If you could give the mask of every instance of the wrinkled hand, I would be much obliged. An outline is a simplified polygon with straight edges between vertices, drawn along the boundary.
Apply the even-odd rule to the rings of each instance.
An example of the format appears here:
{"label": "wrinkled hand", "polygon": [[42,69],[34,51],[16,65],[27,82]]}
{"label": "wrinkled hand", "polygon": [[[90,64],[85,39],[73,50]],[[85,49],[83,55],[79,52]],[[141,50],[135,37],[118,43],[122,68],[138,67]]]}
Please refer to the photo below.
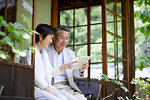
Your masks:
{"label": "wrinkled hand", "polygon": [[87,62],[86,62],[83,64],[81,70],[80,68],[80,72],[84,72],[87,68],[88,70],[89,64],[88,60]]}
{"label": "wrinkled hand", "polygon": [[73,64],[78,62],[76,61],[72,61],[74,62],[70,62],[68,63],[63,65],[64,69],[72,69],[73,68]]}

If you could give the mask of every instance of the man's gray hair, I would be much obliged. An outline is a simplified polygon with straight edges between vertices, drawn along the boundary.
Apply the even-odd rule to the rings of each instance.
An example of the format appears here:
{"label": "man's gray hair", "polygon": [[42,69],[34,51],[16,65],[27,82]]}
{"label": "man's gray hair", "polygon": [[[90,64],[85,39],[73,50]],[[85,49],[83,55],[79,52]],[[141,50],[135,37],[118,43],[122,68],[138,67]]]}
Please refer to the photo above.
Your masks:
{"label": "man's gray hair", "polygon": [[54,31],[57,36],[58,31],[63,30],[69,32],[70,32],[69,28],[67,26],[63,25],[58,25],[54,30]]}

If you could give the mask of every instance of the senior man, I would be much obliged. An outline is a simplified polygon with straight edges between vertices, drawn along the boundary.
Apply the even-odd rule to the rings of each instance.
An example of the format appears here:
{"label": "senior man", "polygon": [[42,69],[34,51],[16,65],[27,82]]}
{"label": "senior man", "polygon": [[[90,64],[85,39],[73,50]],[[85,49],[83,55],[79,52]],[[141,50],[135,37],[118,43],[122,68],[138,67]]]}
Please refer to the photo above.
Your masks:
{"label": "senior man", "polygon": [[[61,66],[66,63],[73,61],[75,58],[75,54],[72,50],[65,48],[67,45],[69,41],[69,28],[63,25],[60,25],[56,27],[54,31],[55,31],[56,34],[54,38],[53,39],[54,43],[48,47],[47,51],[49,55],[50,61],[53,67],[56,68],[60,67]],[[80,77],[87,68],[88,70],[89,64],[90,63],[86,62],[82,65],[82,68],[80,69],[68,69],[63,72],[59,75],[55,77],[54,78],[54,86],[64,95],[70,100],[87,100],[79,89],[74,82],[73,76],[78,77]]]}

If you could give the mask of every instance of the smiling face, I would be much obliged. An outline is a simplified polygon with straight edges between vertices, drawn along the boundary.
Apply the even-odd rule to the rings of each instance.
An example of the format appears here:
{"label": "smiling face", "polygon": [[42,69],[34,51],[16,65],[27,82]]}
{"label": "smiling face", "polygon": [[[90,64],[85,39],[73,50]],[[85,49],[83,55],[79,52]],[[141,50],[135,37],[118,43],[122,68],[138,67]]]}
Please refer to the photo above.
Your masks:
{"label": "smiling face", "polygon": [[44,48],[48,48],[48,46],[52,43],[52,39],[54,35],[50,34],[46,36],[44,40],[41,34],[40,37],[40,41],[39,41],[43,49]]}
{"label": "smiling face", "polygon": [[59,53],[66,47],[69,41],[69,32],[62,30],[58,31],[58,32],[54,39],[54,44],[55,42],[54,46],[55,50]]}

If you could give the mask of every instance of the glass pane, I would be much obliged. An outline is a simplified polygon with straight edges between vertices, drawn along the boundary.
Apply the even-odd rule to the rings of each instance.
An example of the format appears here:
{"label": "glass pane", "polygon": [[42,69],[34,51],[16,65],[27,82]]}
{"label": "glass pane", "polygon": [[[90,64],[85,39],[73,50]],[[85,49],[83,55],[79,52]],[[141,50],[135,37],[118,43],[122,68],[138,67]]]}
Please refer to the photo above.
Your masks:
{"label": "glass pane", "polygon": [[69,28],[70,30],[69,39],[69,41],[68,45],[73,45],[73,28]]}
{"label": "glass pane", "polygon": [[82,45],[80,46],[75,46],[75,51],[76,57],[85,56],[87,56],[87,45]]}
{"label": "glass pane", "polygon": [[123,62],[122,61],[118,61],[118,66],[119,76],[119,80],[123,80],[124,76],[123,69]]}
{"label": "glass pane", "polygon": [[106,16],[107,14],[106,19],[106,23],[107,21],[106,25],[106,29],[111,32],[115,34],[116,34],[116,16],[111,13],[107,11],[106,12]]}
{"label": "glass pane", "polygon": [[78,9],[75,9],[75,26],[83,25],[87,25],[87,8],[82,8]]}
{"label": "glass pane", "polygon": [[91,71],[90,69],[91,73],[90,71],[90,76],[91,74],[90,78],[94,78],[98,79],[102,78],[100,77],[100,73],[102,73],[102,64],[90,64]]}
{"label": "glass pane", "polygon": [[117,4],[117,14],[121,16],[122,15],[122,11],[121,2],[118,1]]}
{"label": "glass pane", "polygon": [[115,54],[115,50],[114,52],[115,47],[113,46],[115,46],[113,42],[111,43],[107,43],[107,54],[114,56]]}
{"label": "glass pane", "polygon": [[[17,16],[17,20],[16,21],[18,22],[28,29],[32,29],[32,17],[33,11],[28,9],[31,7],[32,10],[32,0],[28,0],[24,1],[20,0],[17,0],[17,13],[16,11],[17,15],[16,18]],[[26,2],[28,6],[29,7],[24,7],[23,4],[24,3]]]}
{"label": "glass pane", "polygon": [[122,37],[122,19],[118,17],[117,18],[117,34]]}
{"label": "glass pane", "polygon": [[107,34],[107,42],[114,42],[115,40],[114,36],[108,33]]}
{"label": "glass pane", "polygon": [[87,43],[87,26],[83,27],[76,27],[75,30],[75,44],[83,44]]}
{"label": "glass pane", "polygon": [[108,33],[107,34],[107,54],[109,54],[114,56],[115,54],[115,42],[114,44],[115,40],[115,37]]}
{"label": "glass pane", "polygon": [[91,40],[90,41],[91,43],[95,43],[102,42],[102,25],[101,24],[99,25],[91,25],[91,33],[90,31],[91,35]]}
{"label": "glass pane", "polygon": [[106,16],[107,14],[106,19],[107,24],[108,22],[111,23],[109,22],[113,23],[115,18],[115,15],[114,15],[108,11],[106,11]]}
{"label": "glass pane", "polygon": [[60,11],[60,25],[73,26],[73,10],[62,10],[64,11]]}
{"label": "glass pane", "polygon": [[115,1],[117,0],[113,0],[109,1],[111,0],[106,0],[106,8],[110,9],[110,10],[115,12]]}
{"label": "glass pane", "polygon": [[115,61],[114,60],[114,58],[108,56],[107,59],[108,63]]}
{"label": "glass pane", "polygon": [[[116,79],[116,75],[117,71],[115,67],[116,67],[115,59],[114,58],[108,57],[107,59],[109,60],[107,64],[108,70],[107,69],[108,73],[108,78]],[[111,60],[111,61],[110,62],[110,60]]]}
{"label": "glass pane", "polygon": [[102,21],[102,15],[101,6],[93,6],[95,7],[91,7],[91,24],[97,23],[101,23]]}
{"label": "glass pane", "polygon": [[107,25],[107,30],[115,34],[115,30],[114,23],[109,23],[105,24]]}
{"label": "glass pane", "polygon": [[73,50],[73,46],[67,46],[66,48],[71,49],[69,50]]}
{"label": "glass pane", "polygon": [[122,61],[123,70],[124,76],[123,75],[123,80],[127,80],[128,79],[128,75],[127,72],[128,74],[127,70],[128,72],[127,68],[128,64],[127,61]]}
{"label": "glass pane", "polygon": [[119,58],[123,58],[123,54],[122,56],[123,52],[123,46],[122,39],[118,38],[118,56]]}
{"label": "glass pane", "polygon": [[102,62],[102,44],[92,44],[90,48],[91,48],[90,54],[91,56],[91,62]]}

